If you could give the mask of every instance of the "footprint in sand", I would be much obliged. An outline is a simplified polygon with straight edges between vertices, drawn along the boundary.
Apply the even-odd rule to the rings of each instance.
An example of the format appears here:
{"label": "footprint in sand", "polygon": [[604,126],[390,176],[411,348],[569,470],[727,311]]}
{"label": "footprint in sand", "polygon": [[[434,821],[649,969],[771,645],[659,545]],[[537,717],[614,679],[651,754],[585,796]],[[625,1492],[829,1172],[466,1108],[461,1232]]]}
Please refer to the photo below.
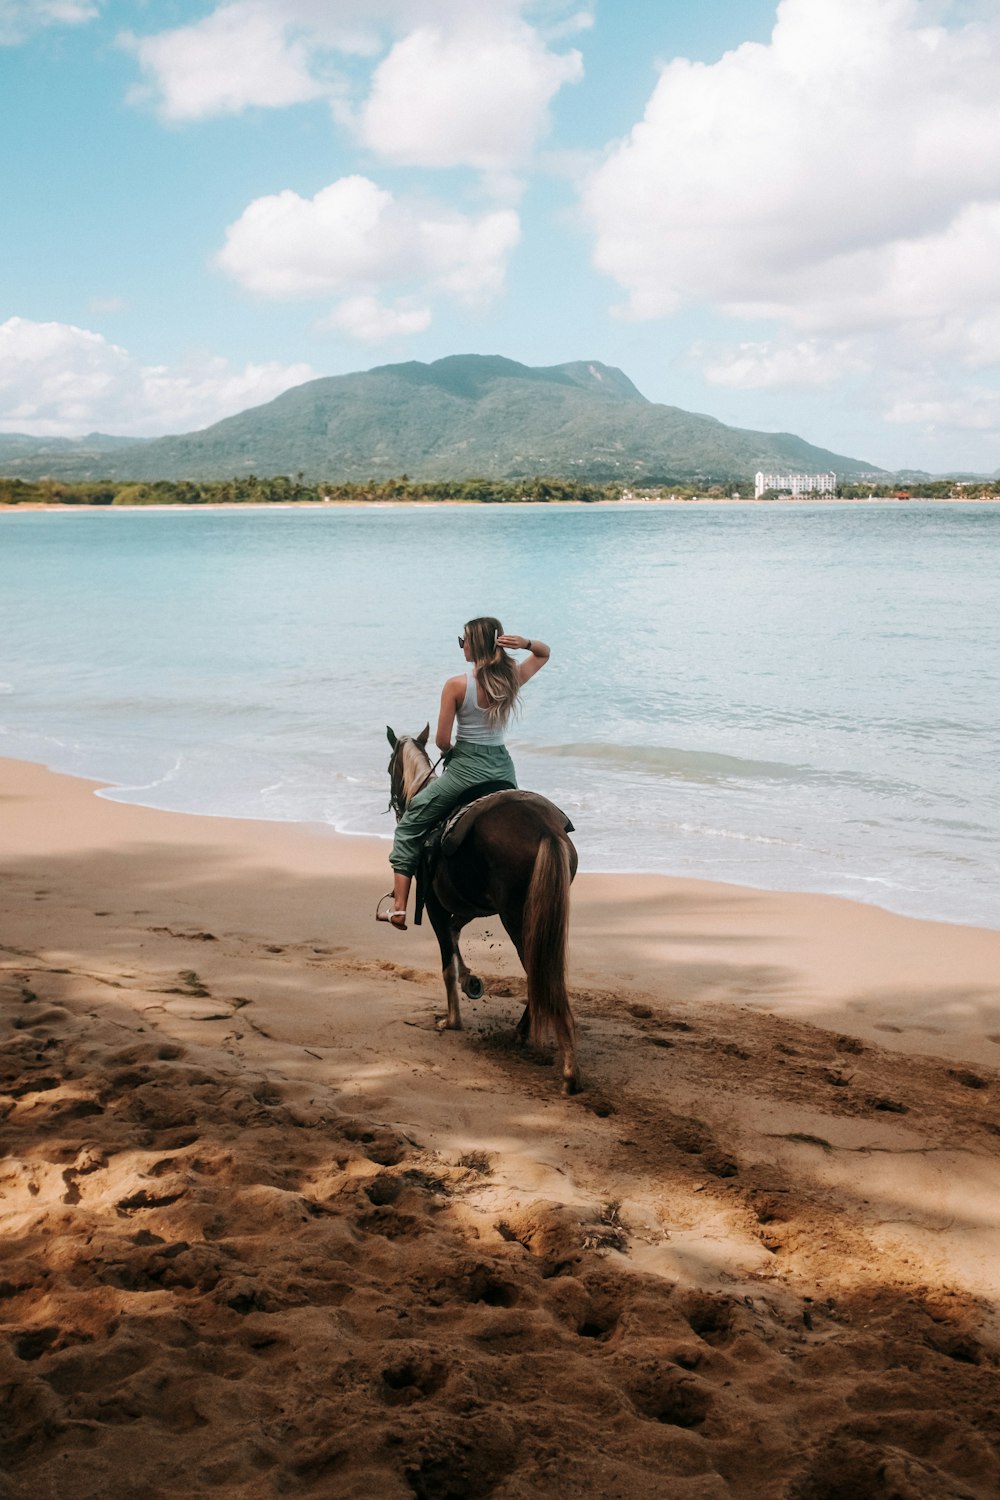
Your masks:
{"label": "footprint in sand", "polygon": [[695,1377],[669,1364],[645,1371],[630,1385],[629,1394],[639,1415],[659,1423],[684,1429],[695,1429],[705,1422],[713,1405],[713,1395],[710,1389]]}
{"label": "footprint in sand", "polygon": [[431,1351],[418,1347],[410,1350],[406,1356],[397,1359],[383,1369],[381,1373],[383,1398],[389,1406],[408,1405],[433,1395],[443,1387],[448,1377],[448,1367],[443,1361],[436,1359]]}
{"label": "footprint in sand", "polygon": [[988,1086],[988,1081],[979,1075],[967,1069],[948,1069],[948,1076],[964,1087],[975,1090],[985,1090]]}
{"label": "footprint in sand", "polygon": [[157,1007],[180,1019],[198,1021],[231,1020],[236,1009],[224,1001],[205,1000],[196,998],[180,998],[166,1002],[162,1007]]}
{"label": "footprint in sand", "polygon": [[175,929],[169,926],[154,926],[148,930],[159,935],[167,935],[190,941],[209,942],[217,942],[218,938],[214,934],[207,931],[187,931]]}
{"label": "footprint in sand", "polygon": [[118,1201],[115,1206],[117,1214],[126,1218],[136,1212],[167,1207],[180,1199],[184,1195],[183,1191],[158,1195],[144,1189]]}
{"label": "footprint in sand", "polygon": [[155,1007],[181,1019],[200,1021],[218,1020],[231,1020],[241,1002],[214,999],[207,985],[194,970],[179,971],[178,978],[180,983],[160,992],[177,997],[163,1002],[162,1006]]}

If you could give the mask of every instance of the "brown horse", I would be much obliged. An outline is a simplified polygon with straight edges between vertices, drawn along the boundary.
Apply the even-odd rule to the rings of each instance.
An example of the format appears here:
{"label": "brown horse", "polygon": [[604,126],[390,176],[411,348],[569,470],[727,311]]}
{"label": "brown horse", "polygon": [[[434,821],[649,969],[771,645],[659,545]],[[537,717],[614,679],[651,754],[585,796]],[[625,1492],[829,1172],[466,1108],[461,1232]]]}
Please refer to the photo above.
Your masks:
{"label": "brown horse", "polygon": [[[425,906],[439,943],[447,1001],[447,1029],[462,1029],[458,989],[475,999],[484,991],[480,980],[468,970],[458,947],[459,932],[472,919],[497,915],[514,944],[527,976],[527,1004],[516,1029],[519,1038],[540,1042],[546,1032],[552,1032],[561,1055],[564,1093],[575,1093],[580,1087],[575,1058],[574,1026],[566,984],[566,953],[569,917],[569,887],[577,868],[577,852],[567,833],[565,816],[543,797],[513,790],[499,792],[470,808],[458,846],[449,850],[448,839],[436,855],[426,887]],[[435,775],[426,751],[427,728],[417,737],[395,734],[389,727],[391,804],[399,821],[409,801]]]}

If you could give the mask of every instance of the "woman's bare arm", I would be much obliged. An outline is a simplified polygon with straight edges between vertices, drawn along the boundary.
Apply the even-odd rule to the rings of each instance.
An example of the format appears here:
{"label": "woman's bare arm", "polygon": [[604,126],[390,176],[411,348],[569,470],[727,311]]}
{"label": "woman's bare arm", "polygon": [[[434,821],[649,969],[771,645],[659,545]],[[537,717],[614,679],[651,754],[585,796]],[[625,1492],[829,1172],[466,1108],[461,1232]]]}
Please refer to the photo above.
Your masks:
{"label": "woman's bare arm", "polygon": [[437,730],[435,740],[438,749],[443,754],[452,749],[452,738],[457,711],[466,689],[466,678],[459,676],[447,680],[442,691]]}
{"label": "woman's bare arm", "polygon": [[512,650],[526,650],[531,654],[517,665],[519,681],[522,685],[544,666],[551,654],[549,646],[540,640],[507,634],[498,637],[497,645]]}

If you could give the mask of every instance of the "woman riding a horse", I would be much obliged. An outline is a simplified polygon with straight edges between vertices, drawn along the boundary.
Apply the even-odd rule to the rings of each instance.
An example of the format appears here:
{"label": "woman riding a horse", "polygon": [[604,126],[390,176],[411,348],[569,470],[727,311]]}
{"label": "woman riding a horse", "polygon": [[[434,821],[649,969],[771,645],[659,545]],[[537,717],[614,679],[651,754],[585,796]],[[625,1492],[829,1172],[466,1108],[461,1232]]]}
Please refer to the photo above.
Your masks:
{"label": "woman riding a horse", "polygon": [[[517,786],[513,764],[504,742],[506,727],[515,708],[521,687],[544,666],[550,655],[549,647],[541,641],[504,633],[500,621],[493,617],[480,617],[468,622],[459,641],[471,671],[448,678],[442,690],[436,737],[437,748],[446,758],[444,771],[413,794],[397,826],[389,861],[395,873],[392,910],[379,914],[379,918],[404,931],[411,882],[418,865],[421,847],[429,831],[462,801],[469,788],[488,783],[492,789]],[[525,660],[516,663],[506,649],[529,652]]]}
{"label": "woman riding a horse", "polygon": [[[487,616],[468,622],[460,642],[472,672],[449,679],[443,689],[436,741],[447,765],[437,780],[426,750],[429,727],[416,737],[386,729],[393,752],[389,765],[390,803],[399,821],[390,860],[396,875],[391,910],[378,916],[398,927],[405,928],[408,893],[428,831],[463,801],[472,804],[446,833],[425,868],[422,896],[439,945],[447,1002],[446,1028],[461,1029],[460,991],[474,999],[483,994],[482,982],[465,964],[458,944],[462,930],[471,920],[498,915],[526,971],[526,1006],[515,1032],[519,1039],[539,1042],[551,1033],[560,1054],[563,1092],[574,1093],[579,1087],[572,1016],[566,978],[570,886],[578,866],[568,818],[544,796],[517,789],[513,766],[502,739],[522,685],[549,660],[549,648],[540,642],[503,633],[499,620]],[[530,653],[519,665],[507,654],[505,647]]]}

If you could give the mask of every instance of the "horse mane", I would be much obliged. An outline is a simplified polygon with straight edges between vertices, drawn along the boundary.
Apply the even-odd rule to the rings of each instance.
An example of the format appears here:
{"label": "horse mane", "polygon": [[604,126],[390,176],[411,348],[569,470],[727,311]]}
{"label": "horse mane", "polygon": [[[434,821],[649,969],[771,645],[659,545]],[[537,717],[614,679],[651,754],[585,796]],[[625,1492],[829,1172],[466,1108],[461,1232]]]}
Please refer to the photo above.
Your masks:
{"label": "horse mane", "polygon": [[402,768],[403,794],[407,803],[418,788],[427,783],[427,776],[431,763],[425,749],[409,736],[402,736],[399,741],[402,754]]}

